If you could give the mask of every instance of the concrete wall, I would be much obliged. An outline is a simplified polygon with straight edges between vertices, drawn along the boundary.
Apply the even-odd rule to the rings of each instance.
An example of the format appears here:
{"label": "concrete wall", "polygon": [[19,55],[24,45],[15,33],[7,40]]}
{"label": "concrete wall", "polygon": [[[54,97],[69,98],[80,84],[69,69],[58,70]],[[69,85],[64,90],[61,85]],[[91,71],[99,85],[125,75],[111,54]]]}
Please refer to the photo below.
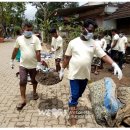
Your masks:
{"label": "concrete wall", "polygon": [[107,21],[103,21],[103,26],[104,30],[109,30],[118,28],[117,27],[116,20],[105,20]]}

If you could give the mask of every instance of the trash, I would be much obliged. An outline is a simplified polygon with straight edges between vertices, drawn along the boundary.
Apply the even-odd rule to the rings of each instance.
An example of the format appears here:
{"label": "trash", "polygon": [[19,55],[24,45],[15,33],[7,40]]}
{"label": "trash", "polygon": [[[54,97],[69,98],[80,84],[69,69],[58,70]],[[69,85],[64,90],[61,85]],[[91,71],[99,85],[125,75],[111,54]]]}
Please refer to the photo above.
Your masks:
{"label": "trash", "polygon": [[113,125],[114,127],[114,123],[113,120],[116,115],[117,112],[122,105],[118,99],[117,100],[116,85],[114,82],[111,78],[106,77],[100,80],[89,84],[88,86],[90,91],[90,95],[92,107],[92,109],[94,113],[96,121],[99,125],[112,127]]}
{"label": "trash", "polygon": [[122,86],[118,88],[117,91],[117,95],[120,100],[124,105],[124,107],[118,111],[115,119],[115,125],[113,126],[118,127],[130,127],[130,87],[128,86]]}
{"label": "trash", "polygon": [[39,72],[38,72],[35,78],[37,82],[43,85],[53,85],[59,83],[61,81],[59,77],[59,73],[54,70],[55,69],[49,68],[47,68],[43,70]]}

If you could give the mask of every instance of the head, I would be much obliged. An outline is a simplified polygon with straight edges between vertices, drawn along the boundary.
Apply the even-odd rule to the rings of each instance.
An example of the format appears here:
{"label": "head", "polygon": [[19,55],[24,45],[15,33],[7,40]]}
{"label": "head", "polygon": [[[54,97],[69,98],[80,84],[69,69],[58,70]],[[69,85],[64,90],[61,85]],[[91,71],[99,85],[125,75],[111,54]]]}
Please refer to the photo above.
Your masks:
{"label": "head", "polygon": [[86,40],[92,39],[93,37],[93,33],[98,26],[97,26],[96,22],[90,19],[86,20],[85,20],[83,24],[83,29],[82,34]]}
{"label": "head", "polygon": [[121,33],[120,31],[119,36],[121,39],[124,35],[124,33],[122,32]]}
{"label": "head", "polygon": [[116,29],[112,29],[111,32],[112,35],[114,35],[118,32],[117,31]]}
{"label": "head", "polygon": [[51,36],[57,38],[58,37],[57,30],[54,28],[53,27],[50,31]]}
{"label": "head", "polygon": [[28,22],[24,24],[24,33],[23,33],[26,39],[27,37],[27,39],[31,38],[33,33],[32,34],[33,27],[32,23]]}

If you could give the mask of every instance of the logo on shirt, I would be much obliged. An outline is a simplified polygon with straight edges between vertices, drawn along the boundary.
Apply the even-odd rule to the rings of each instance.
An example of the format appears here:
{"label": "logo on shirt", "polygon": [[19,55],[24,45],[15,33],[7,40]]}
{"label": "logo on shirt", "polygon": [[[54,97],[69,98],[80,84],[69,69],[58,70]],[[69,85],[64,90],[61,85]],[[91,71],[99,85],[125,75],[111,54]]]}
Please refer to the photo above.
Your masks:
{"label": "logo on shirt", "polygon": [[29,43],[32,45],[34,45],[34,43]]}

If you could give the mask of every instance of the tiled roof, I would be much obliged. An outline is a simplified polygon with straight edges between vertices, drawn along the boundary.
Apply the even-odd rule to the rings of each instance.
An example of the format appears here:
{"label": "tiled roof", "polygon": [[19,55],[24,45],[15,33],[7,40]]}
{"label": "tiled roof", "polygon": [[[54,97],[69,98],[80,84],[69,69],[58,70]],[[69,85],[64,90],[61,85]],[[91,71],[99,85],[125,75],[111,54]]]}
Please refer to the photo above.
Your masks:
{"label": "tiled roof", "polygon": [[105,20],[116,19],[124,18],[129,17],[130,17],[130,2],[126,2],[128,3],[125,3],[121,5],[120,6],[114,13],[105,18]]}

